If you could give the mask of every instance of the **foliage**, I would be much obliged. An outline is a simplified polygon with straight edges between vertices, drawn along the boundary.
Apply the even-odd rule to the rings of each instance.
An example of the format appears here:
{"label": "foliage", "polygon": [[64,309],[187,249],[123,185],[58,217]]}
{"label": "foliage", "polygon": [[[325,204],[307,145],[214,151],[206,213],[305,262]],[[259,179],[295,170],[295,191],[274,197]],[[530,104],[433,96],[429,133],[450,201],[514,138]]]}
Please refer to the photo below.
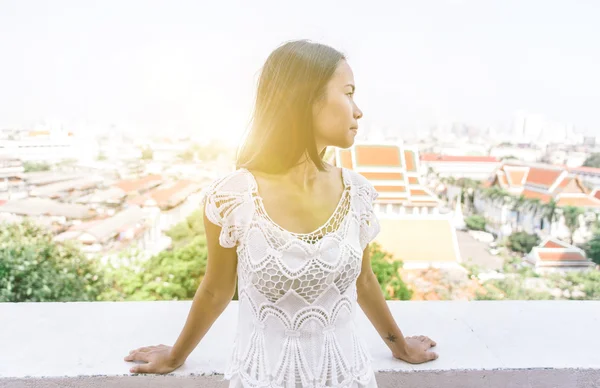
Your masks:
{"label": "foliage", "polygon": [[403,281],[399,273],[399,270],[403,265],[402,261],[393,258],[391,254],[382,250],[376,242],[369,245],[371,261],[371,266],[377,278],[383,293],[387,300],[410,300],[412,296],[412,292]]}
{"label": "foliage", "polygon": [[543,291],[538,291],[526,288],[524,286],[522,280],[511,278],[508,278],[500,280],[490,280],[483,285],[485,292],[477,291],[475,298],[477,300],[546,300],[553,299],[550,293]]}
{"label": "foliage", "polygon": [[465,221],[467,228],[471,230],[484,231],[485,231],[486,221],[485,217],[484,217],[480,215],[473,215],[466,218]]}
{"label": "foliage", "polygon": [[164,251],[146,261],[135,256],[123,265],[108,264],[105,283],[106,291],[101,295],[100,300],[130,301],[135,300],[183,300],[192,299],[205,273],[207,258],[206,240],[204,235],[198,235],[191,242],[184,246],[170,251]]}
{"label": "foliage", "polygon": [[31,172],[48,171],[52,168],[51,167],[48,163],[42,162],[31,162],[27,161],[23,163],[24,171],[25,172]]}
{"label": "foliage", "polygon": [[182,161],[186,162],[190,162],[194,160],[195,156],[195,152],[194,149],[190,148],[179,154],[179,158],[183,160]]}
{"label": "foliage", "polygon": [[152,160],[153,158],[153,153],[152,149],[148,148],[144,148],[142,151],[141,158],[143,160]]}
{"label": "foliage", "polygon": [[170,230],[166,232],[166,235],[172,239],[173,248],[176,249],[184,246],[191,242],[196,237],[204,234],[203,213],[200,211],[196,211],[186,218],[187,219],[173,226]]}
{"label": "foliage", "polygon": [[588,258],[589,258],[596,264],[600,265],[600,231],[596,231],[591,239],[585,244],[584,249]]}
{"label": "foliage", "polygon": [[593,153],[588,157],[587,157],[583,164],[583,166],[589,167],[600,168],[600,153]]}
{"label": "foliage", "polygon": [[508,238],[508,247],[513,251],[525,254],[527,254],[536,246],[541,242],[538,236],[534,234],[529,234],[525,232],[513,232]]}
{"label": "foliage", "polygon": [[52,233],[43,226],[37,225],[29,221],[18,223],[0,225],[0,302],[46,302],[91,301],[95,300],[101,291],[102,277],[94,261],[90,260],[74,244],[53,242]]}
{"label": "foliage", "polygon": [[566,206],[562,209],[563,211],[563,215],[565,220],[565,224],[570,232],[570,242],[573,243],[573,236],[574,232],[578,229],[579,225],[579,216],[583,214],[584,212],[582,208],[571,206]]}
{"label": "foliage", "polygon": [[578,285],[583,293],[585,294],[585,298],[588,299],[600,300],[600,271],[594,270],[582,272],[570,272],[564,277],[567,281],[574,285]]}

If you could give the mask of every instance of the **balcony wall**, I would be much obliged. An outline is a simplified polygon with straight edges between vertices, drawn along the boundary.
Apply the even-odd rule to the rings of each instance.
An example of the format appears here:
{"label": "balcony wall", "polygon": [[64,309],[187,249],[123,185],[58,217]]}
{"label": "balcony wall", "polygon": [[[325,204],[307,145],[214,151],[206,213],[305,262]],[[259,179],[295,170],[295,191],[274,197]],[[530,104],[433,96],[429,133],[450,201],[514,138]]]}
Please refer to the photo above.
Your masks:
{"label": "balcony wall", "polygon": [[[427,334],[438,342],[439,359],[426,364],[410,365],[395,359],[364,316],[359,312],[358,325],[373,354],[379,387],[458,388],[563,387],[567,388],[600,387],[600,334],[600,302],[584,301],[516,301],[482,302],[390,302],[389,307],[406,335]],[[0,304],[0,387],[21,388],[96,387],[206,387],[228,387],[222,376],[232,346],[238,303],[232,302],[183,366],[171,374],[158,376],[133,375],[128,372],[131,364],[122,360],[130,349],[146,345],[174,343],[186,317],[191,302],[146,302],[96,303],[42,303]]]}

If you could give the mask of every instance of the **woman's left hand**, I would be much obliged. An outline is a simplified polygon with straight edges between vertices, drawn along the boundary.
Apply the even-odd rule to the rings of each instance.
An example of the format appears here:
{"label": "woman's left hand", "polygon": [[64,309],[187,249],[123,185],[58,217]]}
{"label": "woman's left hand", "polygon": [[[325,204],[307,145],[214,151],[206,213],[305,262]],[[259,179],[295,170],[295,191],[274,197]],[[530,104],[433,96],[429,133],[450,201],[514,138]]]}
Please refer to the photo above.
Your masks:
{"label": "woman's left hand", "polygon": [[401,351],[395,352],[393,353],[394,357],[412,364],[418,364],[434,360],[438,358],[438,354],[428,350],[436,345],[436,342],[425,336],[413,336],[405,338],[406,348]]}

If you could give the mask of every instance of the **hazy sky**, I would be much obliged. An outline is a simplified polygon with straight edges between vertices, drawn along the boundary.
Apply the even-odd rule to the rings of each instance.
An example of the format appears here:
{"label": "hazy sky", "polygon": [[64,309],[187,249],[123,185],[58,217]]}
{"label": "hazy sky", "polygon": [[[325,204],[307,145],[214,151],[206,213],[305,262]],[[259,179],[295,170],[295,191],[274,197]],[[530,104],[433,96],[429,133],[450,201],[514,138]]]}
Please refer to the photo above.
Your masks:
{"label": "hazy sky", "polygon": [[576,129],[600,134],[600,0],[440,1],[336,1],[312,0],[292,1],[130,1],[56,1],[0,0],[0,128],[32,126],[45,120],[76,127],[113,124],[155,132],[173,133],[177,130],[199,133],[214,131],[233,138],[244,131],[251,112],[257,73],[270,51],[286,40],[305,38],[329,44],[347,53],[357,84],[356,100],[364,112],[366,126],[393,128],[404,133],[442,121],[457,121],[484,126],[507,127],[518,110],[546,116],[550,120],[574,124]]}

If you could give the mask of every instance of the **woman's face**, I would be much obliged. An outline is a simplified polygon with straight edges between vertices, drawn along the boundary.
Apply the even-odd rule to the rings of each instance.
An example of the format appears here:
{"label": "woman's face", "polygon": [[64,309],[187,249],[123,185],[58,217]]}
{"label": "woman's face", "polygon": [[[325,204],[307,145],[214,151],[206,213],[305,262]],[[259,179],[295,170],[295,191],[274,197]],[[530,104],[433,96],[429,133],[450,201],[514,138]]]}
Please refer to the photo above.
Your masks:
{"label": "woman's face", "polygon": [[358,128],[358,121],[362,116],[362,112],[353,100],[355,87],[353,73],[350,67],[346,61],[341,61],[332,77],[326,87],[326,91],[323,99],[316,103],[313,109],[313,121],[317,148],[319,152],[328,146],[334,146],[342,148],[347,148],[353,145]]}

